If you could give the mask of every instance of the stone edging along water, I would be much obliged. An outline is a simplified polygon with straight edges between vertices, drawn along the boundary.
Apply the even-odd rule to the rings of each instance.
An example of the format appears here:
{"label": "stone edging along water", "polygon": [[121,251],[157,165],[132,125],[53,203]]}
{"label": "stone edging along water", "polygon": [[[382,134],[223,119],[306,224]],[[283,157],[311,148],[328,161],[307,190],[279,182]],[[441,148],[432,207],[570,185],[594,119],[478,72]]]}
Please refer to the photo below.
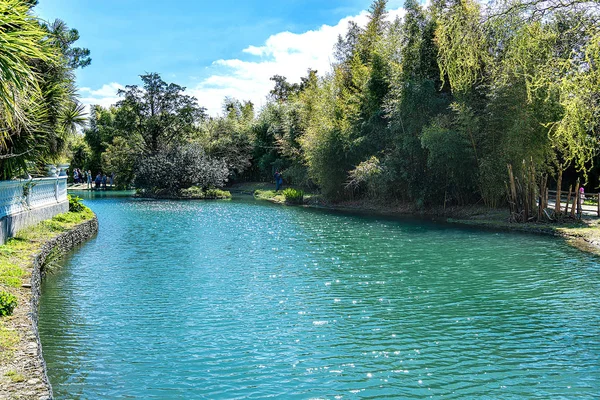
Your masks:
{"label": "stone edging along water", "polygon": [[[29,353],[27,356],[32,358],[31,362],[36,365],[36,369],[41,376],[39,376],[45,387],[44,393],[35,392],[35,398],[40,399],[53,399],[52,390],[47,374],[46,366],[43,356],[41,343],[39,335],[38,326],[39,301],[41,293],[41,281],[44,275],[43,266],[48,256],[53,252],[57,250],[62,254],[66,253],[85,242],[97,234],[98,230],[98,219],[95,217],[77,225],[72,229],[53,238],[48,241],[42,246],[40,251],[33,257],[33,266],[31,278],[31,301],[30,306],[31,328],[37,344],[37,354],[33,354]],[[28,394],[23,394],[23,397],[15,396],[17,398],[27,398]]]}
{"label": "stone edging along water", "polygon": [[[560,225],[544,224],[532,224],[512,223],[490,219],[470,219],[464,216],[456,218],[452,218],[434,213],[416,213],[409,209],[398,211],[383,210],[376,208],[365,207],[360,205],[355,207],[331,205],[332,204],[314,204],[310,203],[301,205],[288,204],[273,198],[267,198],[261,199],[257,199],[263,201],[268,201],[274,204],[283,205],[325,209],[334,211],[365,212],[374,215],[379,215],[389,217],[416,217],[423,218],[427,220],[490,231],[503,232],[515,232],[548,236],[553,236],[565,241],[569,245],[589,254],[600,256],[600,238],[586,235],[579,233],[562,230]],[[252,193],[240,191],[239,194],[251,194],[256,198]]]}

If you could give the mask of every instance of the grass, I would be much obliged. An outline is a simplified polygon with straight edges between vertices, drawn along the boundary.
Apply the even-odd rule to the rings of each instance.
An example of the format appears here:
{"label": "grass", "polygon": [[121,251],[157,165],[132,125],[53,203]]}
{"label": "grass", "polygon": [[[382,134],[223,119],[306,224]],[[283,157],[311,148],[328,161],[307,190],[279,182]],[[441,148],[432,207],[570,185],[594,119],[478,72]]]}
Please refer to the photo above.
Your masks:
{"label": "grass", "polygon": [[[259,189],[254,190],[254,197],[257,199],[270,201],[275,203],[286,204],[285,190],[281,190],[276,192],[273,190]],[[288,201],[287,204],[313,204],[318,203],[322,196],[312,193],[306,193],[296,189],[288,188],[295,191],[303,193],[303,202],[294,203],[293,201]]]}
{"label": "grass", "polygon": [[3,254],[0,258],[0,286],[3,285],[11,287],[19,287],[21,284],[21,279],[25,273],[21,267],[6,260]]}
{"label": "grass", "polygon": [[6,378],[7,377],[14,383],[23,382],[25,381],[25,377],[21,374],[13,370],[11,370],[7,372],[5,374]]}
{"label": "grass", "polygon": [[15,237],[8,240],[4,245],[0,246],[0,290],[6,290],[11,293],[11,288],[17,288],[21,286],[24,278],[28,277],[25,271],[30,267],[32,256],[39,250],[43,243],[59,234],[67,231],[82,222],[90,219],[94,217],[93,211],[86,207],[83,211],[78,213],[70,212],[60,214],[49,220],[44,221],[34,226],[25,229],[19,232]]}
{"label": "grass", "polygon": [[177,194],[149,194],[146,192],[138,191],[137,196],[161,199],[172,199],[177,200],[181,199],[198,200],[206,200],[227,199],[231,199],[231,193],[228,191],[214,188],[203,190],[205,189],[195,186],[189,188],[180,190]]}
{"label": "grass", "polygon": [[[20,231],[15,237],[8,240],[4,245],[0,246],[0,291],[6,291],[17,296],[18,306],[30,306],[19,294],[18,288],[23,284],[23,280],[29,278],[28,270],[30,270],[33,256],[37,253],[46,241],[58,235],[71,229],[82,222],[93,218],[95,214],[86,206],[83,211],[77,213],[71,212],[60,214],[51,219]],[[6,325],[11,323],[13,317],[0,317],[0,362],[9,361],[14,357],[14,352],[20,341],[19,333]],[[25,377],[12,370],[5,374],[12,382],[21,382]],[[56,257],[50,257],[50,262],[54,262]]]}
{"label": "grass", "polygon": [[284,197],[287,204],[303,204],[304,200],[304,192],[301,190],[296,189],[292,188],[286,188],[283,192]]}
{"label": "grass", "polygon": [[265,200],[272,201],[278,203],[284,203],[285,201],[285,196],[284,196],[282,191],[275,192],[274,190],[264,190],[258,189],[254,191],[254,197],[260,200]]}
{"label": "grass", "polygon": [[12,358],[14,352],[16,347],[20,340],[18,333],[14,330],[7,328],[0,320],[0,361],[4,361]]}
{"label": "grass", "polygon": [[83,211],[78,213],[70,212],[60,214],[49,220],[44,221],[32,227],[27,228],[21,231],[13,238],[8,241],[4,246],[0,246],[0,248],[5,247],[5,246],[10,248],[14,246],[18,247],[20,244],[12,242],[25,241],[45,241],[53,237],[57,236],[57,234],[65,232],[82,222],[90,219],[94,217],[93,211],[86,207]]}

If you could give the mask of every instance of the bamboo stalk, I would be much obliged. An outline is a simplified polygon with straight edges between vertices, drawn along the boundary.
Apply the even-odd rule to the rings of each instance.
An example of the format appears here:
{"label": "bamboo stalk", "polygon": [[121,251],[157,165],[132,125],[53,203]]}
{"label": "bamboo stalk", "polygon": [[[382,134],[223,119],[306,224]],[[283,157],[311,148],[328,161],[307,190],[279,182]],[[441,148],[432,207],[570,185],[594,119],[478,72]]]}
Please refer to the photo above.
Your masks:
{"label": "bamboo stalk", "polygon": [[568,215],[570,202],[571,197],[572,185],[570,185],[569,188],[569,193],[568,195],[566,204],[564,213],[566,217]]}
{"label": "bamboo stalk", "polygon": [[580,187],[579,179],[576,183],[574,197],[571,210],[571,217],[574,218],[578,207],[579,193],[579,185]]}
{"label": "bamboo stalk", "polygon": [[529,177],[530,205],[531,214],[533,214],[535,210],[536,206],[536,195],[535,191],[537,184],[536,186],[535,177],[535,170],[533,162],[533,160],[531,157],[530,164],[529,173]]}
{"label": "bamboo stalk", "polygon": [[559,172],[557,182],[556,196],[555,207],[555,212],[557,215],[560,214],[561,210],[561,195],[562,175],[563,171],[562,170],[562,166],[559,166]]}
{"label": "bamboo stalk", "polygon": [[518,214],[520,212],[517,197],[517,193],[515,180],[513,172],[512,165],[508,164],[507,166],[509,175],[510,185],[511,208],[511,212],[514,214]]}

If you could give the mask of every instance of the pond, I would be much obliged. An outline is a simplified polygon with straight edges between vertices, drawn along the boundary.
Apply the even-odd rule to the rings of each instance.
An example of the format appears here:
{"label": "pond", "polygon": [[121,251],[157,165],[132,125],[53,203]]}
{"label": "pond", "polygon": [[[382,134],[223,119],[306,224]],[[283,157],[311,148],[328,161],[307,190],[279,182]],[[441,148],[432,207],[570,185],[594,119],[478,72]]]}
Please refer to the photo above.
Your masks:
{"label": "pond", "polygon": [[94,197],[84,200],[99,216],[100,234],[67,257],[43,283],[39,327],[49,376],[56,399],[193,399],[276,398],[322,399],[393,398],[596,398],[600,391],[600,261],[549,237],[471,230],[421,221],[346,214],[311,209],[277,206],[247,198],[228,201],[154,201],[117,197]]}

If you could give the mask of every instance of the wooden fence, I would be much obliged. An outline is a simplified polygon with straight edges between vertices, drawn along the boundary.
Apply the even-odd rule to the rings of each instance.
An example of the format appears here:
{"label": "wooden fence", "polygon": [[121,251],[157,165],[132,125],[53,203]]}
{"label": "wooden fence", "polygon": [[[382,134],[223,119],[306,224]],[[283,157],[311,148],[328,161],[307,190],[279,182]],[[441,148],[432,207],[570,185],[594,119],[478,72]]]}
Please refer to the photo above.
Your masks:
{"label": "wooden fence", "polygon": [[[552,190],[548,190],[548,197],[550,201],[554,200],[554,208],[557,213],[564,213],[565,216],[570,214],[574,216],[577,212],[577,205],[579,201],[579,192],[577,184],[574,192],[571,186],[568,191],[560,191],[560,201],[557,201],[557,191]],[[582,204],[581,207],[583,213],[600,216],[600,193],[585,193],[584,202],[590,200],[595,201],[597,204]]]}

